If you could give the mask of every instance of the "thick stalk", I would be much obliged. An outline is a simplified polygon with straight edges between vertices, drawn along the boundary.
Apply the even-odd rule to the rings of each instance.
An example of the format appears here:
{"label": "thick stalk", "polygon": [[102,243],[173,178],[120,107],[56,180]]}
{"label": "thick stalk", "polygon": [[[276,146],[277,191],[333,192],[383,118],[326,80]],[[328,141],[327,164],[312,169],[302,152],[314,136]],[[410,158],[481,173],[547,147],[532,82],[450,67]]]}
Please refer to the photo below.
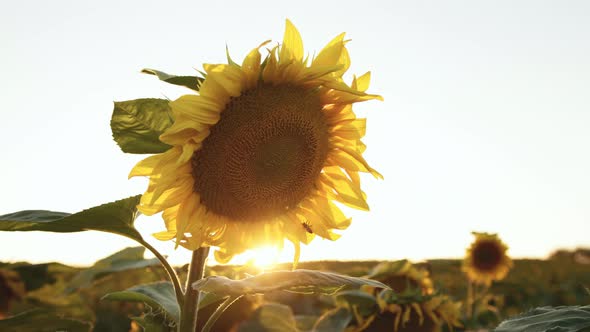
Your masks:
{"label": "thick stalk", "polygon": [[167,273],[169,278],[173,285],[176,296],[177,302],[182,309],[184,299],[184,295],[181,288],[180,284],[180,280],[176,272],[172,266],[168,262],[165,257],[158,252],[155,248],[145,241],[141,241],[140,243],[154,254],[159,260],[163,266]]}
{"label": "thick stalk", "polygon": [[467,287],[466,304],[466,316],[468,321],[470,321],[472,317],[473,311],[472,313],[473,307],[473,302],[474,292],[473,287],[474,287],[473,283],[469,280],[468,281]]}
{"label": "thick stalk", "polygon": [[192,288],[192,284],[203,277],[204,272],[205,262],[209,252],[209,247],[203,247],[193,251],[192,259],[188,269],[184,298],[184,302],[181,308],[181,317],[178,332],[194,332],[196,327],[199,295],[199,291]]}

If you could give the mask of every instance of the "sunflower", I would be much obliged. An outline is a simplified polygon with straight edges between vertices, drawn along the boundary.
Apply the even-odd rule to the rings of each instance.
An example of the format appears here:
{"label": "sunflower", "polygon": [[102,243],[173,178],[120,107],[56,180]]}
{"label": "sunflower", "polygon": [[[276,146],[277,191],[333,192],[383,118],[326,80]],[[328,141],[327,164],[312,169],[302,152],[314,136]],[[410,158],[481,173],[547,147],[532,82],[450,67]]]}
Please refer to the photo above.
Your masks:
{"label": "sunflower", "polygon": [[383,290],[377,297],[377,303],[380,309],[380,314],[376,316],[368,326],[362,331],[391,331],[393,325],[393,331],[398,332],[437,332],[441,331],[443,325],[447,325],[448,329],[452,331],[454,327],[463,327],[460,318],[460,311],[461,303],[453,301],[447,296],[443,294],[422,296],[418,295],[400,295],[395,293],[390,290]]}
{"label": "sunflower", "polygon": [[269,41],[250,51],[241,64],[236,63],[228,56],[228,64],[207,64],[203,65],[205,78],[197,95],[185,95],[169,103],[175,122],[159,138],[172,147],[165,152],[146,158],[132,169],[130,176],[149,176],[149,185],[138,206],[139,211],[149,216],[161,212],[167,229],[153,235],[159,240],[171,240],[191,250],[207,246],[218,247],[214,257],[220,262],[228,262],[234,255],[263,244],[281,247],[286,238],[295,245],[295,264],[298,259],[300,243],[308,244],[315,235],[332,240],[340,236],[333,231],[346,229],[351,222],[334,202],[363,210],[368,210],[364,192],[360,188],[359,172],[367,172],[378,178],[383,177],[368,164],[362,156],[365,146],[360,140],[365,134],[366,120],[356,117],[352,109],[353,103],[374,99],[383,100],[380,96],[365,93],[370,82],[370,72],[354,78],[349,86],[342,77],[349,67],[350,61],[343,33],[332,40],[310,62],[304,55],[302,39],[293,24],[288,19],[282,44],[269,48],[263,60],[260,51]]}
{"label": "sunflower", "polygon": [[508,248],[500,239],[497,234],[493,234],[473,232],[475,240],[467,250],[466,256],[464,259],[462,269],[467,275],[470,280],[478,284],[490,285],[493,280],[501,280],[505,277],[512,266],[512,262],[510,258],[506,253]]}
{"label": "sunflower", "polygon": [[382,262],[373,268],[366,277],[372,279],[379,281],[387,285],[394,291],[398,293],[417,291],[423,295],[432,294],[434,291],[433,283],[428,270],[422,267],[414,265],[409,260],[402,260]]}

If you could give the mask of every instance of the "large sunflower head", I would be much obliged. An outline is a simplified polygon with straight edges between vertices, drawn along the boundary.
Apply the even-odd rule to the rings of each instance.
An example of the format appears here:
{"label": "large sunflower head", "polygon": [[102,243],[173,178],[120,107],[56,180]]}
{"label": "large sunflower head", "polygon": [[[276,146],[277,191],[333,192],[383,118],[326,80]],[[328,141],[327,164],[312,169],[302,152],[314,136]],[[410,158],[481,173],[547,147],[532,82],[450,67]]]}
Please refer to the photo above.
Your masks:
{"label": "large sunflower head", "polygon": [[501,280],[505,277],[512,266],[512,261],[507,254],[508,247],[501,240],[496,234],[472,232],[476,239],[467,250],[466,256],[464,259],[462,269],[471,281],[482,284],[490,285],[493,280]]}
{"label": "large sunflower head", "polygon": [[359,172],[367,172],[376,177],[382,177],[361,157],[365,147],[361,140],[365,133],[365,119],[356,118],[351,104],[382,97],[365,93],[369,85],[370,73],[354,78],[349,86],[342,79],[349,66],[350,61],[343,33],[330,41],[310,62],[305,55],[300,34],[288,19],[282,44],[270,48],[262,58],[260,50],[268,41],[250,51],[240,65],[228,58],[228,64],[204,64],[205,78],[197,95],[184,95],[170,103],[175,122],[160,137],[161,141],[171,146],[169,150],[141,161],[132,169],[130,176],[150,176],[149,187],[140,200],[139,210],[148,216],[161,212],[168,231],[156,233],[155,237],[161,240],[171,240],[191,250],[204,246],[218,247],[215,256],[218,261],[225,262],[247,249],[265,244],[280,247],[286,238],[295,244],[297,261],[300,243],[308,243],[316,234],[333,241],[340,236],[333,231],[347,228],[351,222],[336,205],[335,201],[357,209],[368,210],[364,192],[360,189]]}

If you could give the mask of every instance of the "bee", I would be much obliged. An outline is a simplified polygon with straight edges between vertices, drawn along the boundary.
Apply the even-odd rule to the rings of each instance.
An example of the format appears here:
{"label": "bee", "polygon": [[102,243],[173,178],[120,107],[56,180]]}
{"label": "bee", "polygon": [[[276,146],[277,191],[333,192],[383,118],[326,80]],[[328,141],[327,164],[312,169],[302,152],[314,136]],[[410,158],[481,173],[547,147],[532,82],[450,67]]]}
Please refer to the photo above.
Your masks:
{"label": "bee", "polygon": [[313,234],[313,232],[311,228],[311,224],[307,221],[303,222],[302,223],[303,228],[308,232],[308,233]]}

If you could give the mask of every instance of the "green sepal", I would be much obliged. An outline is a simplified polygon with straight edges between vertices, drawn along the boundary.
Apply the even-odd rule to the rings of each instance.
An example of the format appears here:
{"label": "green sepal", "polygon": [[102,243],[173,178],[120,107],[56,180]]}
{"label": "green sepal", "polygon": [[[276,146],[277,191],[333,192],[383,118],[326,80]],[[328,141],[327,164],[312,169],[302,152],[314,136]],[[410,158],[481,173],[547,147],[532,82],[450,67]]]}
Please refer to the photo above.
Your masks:
{"label": "green sepal", "polygon": [[143,73],[157,76],[159,79],[167,83],[180,86],[183,86],[195,91],[199,91],[201,85],[205,78],[194,76],[181,76],[171,75],[164,72],[153,69],[145,68],[141,72]]}
{"label": "green sepal", "polygon": [[169,127],[174,123],[173,116],[168,100],[164,99],[158,99],[149,98],[145,99],[138,99],[118,102],[114,102],[114,107],[110,123],[113,137],[123,152],[137,154],[152,154],[161,153],[170,149],[170,145],[164,143],[159,140],[159,136]]}
{"label": "green sepal", "polygon": [[5,319],[0,320],[0,331],[7,332],[52,332],[57,331],[80,332],[85,332],[90,331],[92,327],[92,323],[63,317],[51,310],[41,309],[36,309],[27,311]]}
{"label": "green sepal", "polygon": [[248,294],[261,294],[281,290],[298,293],[304,293],[309,294],[318,293],[331,295],[341,290],[362,287],[360,286],[367,285],[378,288],[389,288],[389,287],[377,281],[325,272],[306,270],[301,269],[292,271],[278,271],[263,273],[259,275],[239,280],[233,280],[223,276],[212,276],[205,278],[193,283],[193,288],[203,291],[226,296],[236,296]]}
{"label": "green sepal", "polygon": [[92,230],[112,233],[124,236],[137,241],[144,241],[139,232],[134,228],[133,224],[138,213],[137,208],[141,195],[131,197],[95,207],[73,214],[42,210],[28,210],[7,214],[0,216],[0,231],[37,231],[60,232],[78,232]]}

